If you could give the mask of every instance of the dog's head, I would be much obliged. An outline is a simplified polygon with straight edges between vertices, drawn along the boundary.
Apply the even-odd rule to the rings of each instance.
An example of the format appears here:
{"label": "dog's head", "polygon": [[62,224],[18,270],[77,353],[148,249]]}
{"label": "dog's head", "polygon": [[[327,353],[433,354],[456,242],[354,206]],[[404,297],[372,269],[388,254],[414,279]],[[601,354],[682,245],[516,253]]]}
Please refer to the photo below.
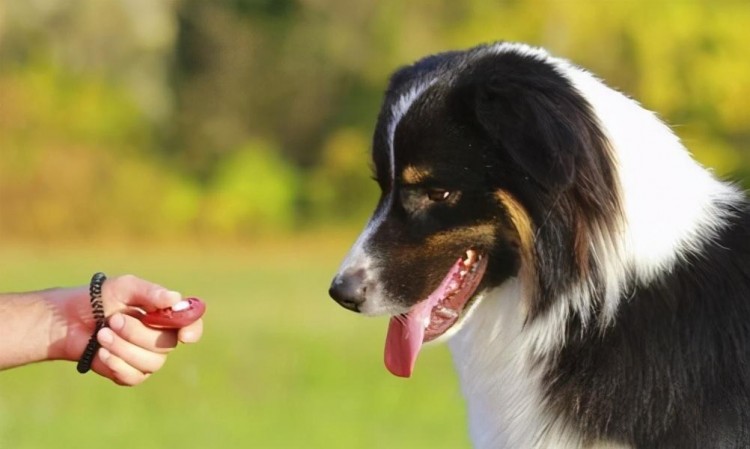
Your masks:
{"label": "dog's head", "polygon": [[587,240],[593,224],[612,214],[617,202],[611,155],[588,103],[540,50],[501,44],[430,56],[396,72],[392,77],[376,127],[372,153],[375,176],[382,193],[372,218],[344,261],[331,286],[330,295],[344,307],[367,315],[392,315],[386,350],[386,363],[393,374],[409,376],[421,344],[457,330],[483,292],[516,275],[524,280],[529,298],[526,305],[529,318],[549,308],[547,290],[562,289],[583,277],[590,267]]}

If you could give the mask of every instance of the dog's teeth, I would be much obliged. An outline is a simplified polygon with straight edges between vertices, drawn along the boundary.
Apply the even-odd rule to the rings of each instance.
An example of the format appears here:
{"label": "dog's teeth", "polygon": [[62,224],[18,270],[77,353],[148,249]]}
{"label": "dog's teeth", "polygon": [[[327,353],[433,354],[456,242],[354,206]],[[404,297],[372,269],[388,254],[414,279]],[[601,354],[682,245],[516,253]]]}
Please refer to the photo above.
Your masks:
{"label": "dog's teeth", "polygon": [[438,307],[435,311],[436,315],[437,315],[443,318],[450,319],[455,318],[459,315],[458,314],[455,310],[444,307]]}
{"label": "dog's teeth", "polygon": [[477,255],[475,251],[473,250],[467,250],[466,254],[466,258],[463,263],[464,263],[464,265],[468,267],[469,266],[475,262]]}
{"label": "dog's teeth", "polygon": [[460,278],[461,278],[465,277],[468,272],[468,270],[461,270],[459,273]]}

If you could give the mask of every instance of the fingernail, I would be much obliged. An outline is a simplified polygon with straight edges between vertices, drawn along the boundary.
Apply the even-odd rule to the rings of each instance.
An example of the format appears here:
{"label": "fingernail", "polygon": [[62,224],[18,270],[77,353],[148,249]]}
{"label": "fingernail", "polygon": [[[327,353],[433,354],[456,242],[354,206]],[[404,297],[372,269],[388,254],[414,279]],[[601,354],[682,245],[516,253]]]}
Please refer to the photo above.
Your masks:
{"label": "fingernail", "polygon": [[106,362],[108,358],[109,358],[111,354],[108,350],[104,348],[100,348],[98,352],[98,356],[102,362]]}
{"label": "fingernail", "polygon": [[109,322],[109,327],[116,331],[119,331],[123,329],[125,324],[125,319],[123,315],[118,313],[110,317]]}

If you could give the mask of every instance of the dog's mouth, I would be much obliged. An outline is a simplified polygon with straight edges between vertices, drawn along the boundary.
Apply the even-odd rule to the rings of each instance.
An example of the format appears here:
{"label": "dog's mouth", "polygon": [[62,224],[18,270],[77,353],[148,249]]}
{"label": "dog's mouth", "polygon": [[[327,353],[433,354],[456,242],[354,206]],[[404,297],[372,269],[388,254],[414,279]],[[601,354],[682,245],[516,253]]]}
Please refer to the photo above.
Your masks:
{"label": "dog's mouth", "polygon": [[487,258],[471,248],[452,266],[438,287],[425,299],[414,305],[408,312],[391,318],[386,339],[385,352],[385,365],[391,373],[400,377],[411,377],[417,357],[423,343],[429,342],[443,335],[460,320],[477,288],[487,267]]}

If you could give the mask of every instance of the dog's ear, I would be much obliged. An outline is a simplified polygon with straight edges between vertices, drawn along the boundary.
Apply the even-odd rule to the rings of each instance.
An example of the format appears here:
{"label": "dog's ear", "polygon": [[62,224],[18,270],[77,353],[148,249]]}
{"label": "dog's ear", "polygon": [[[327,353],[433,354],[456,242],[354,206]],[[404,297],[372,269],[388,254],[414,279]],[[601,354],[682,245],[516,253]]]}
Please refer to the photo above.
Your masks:
{"label": "dog's ear", "polygon": [[548,187],[565,187],[572,183],[576,174],[576,162],[590,140],[591,113],[586,102],[576,94],[572,86],[548,65],[541,61],[517,55],[494,55],[476,66],[458,82],[457,91],[462,98],[465,116],[471,117],[489,137],[493,144],[539,183]]}

